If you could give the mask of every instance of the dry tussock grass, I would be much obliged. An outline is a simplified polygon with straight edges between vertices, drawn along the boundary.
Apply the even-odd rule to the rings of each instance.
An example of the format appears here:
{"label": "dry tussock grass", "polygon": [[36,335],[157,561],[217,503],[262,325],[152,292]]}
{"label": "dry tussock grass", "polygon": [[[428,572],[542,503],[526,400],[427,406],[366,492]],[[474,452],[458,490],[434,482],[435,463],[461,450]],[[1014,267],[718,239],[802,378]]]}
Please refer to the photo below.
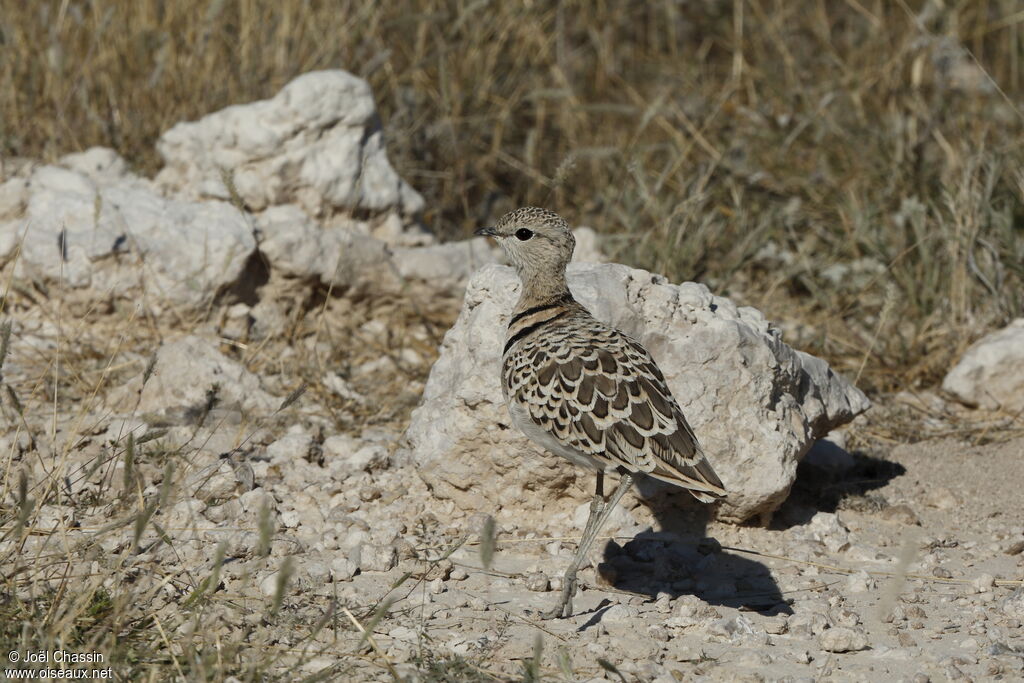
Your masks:
{"label": "dry tussock grass", "polygon": [[692,3],[512,3],[411,1],[399,3],[278,3],[267,0],[215,0],[204,5],[144,0],[137,2],[16,2],[0,20],[6,58],[0,66],[0,149],[4,154],[50,157],[96,144],[112,145],[146,172],[160,165],[152,143],[169,125],[232,104],[272,95],[291,78],[310,69],[345,68],[369,79],[379,102],[394,163],[428,198],[426,221],[444,236],[456,237],[518,203],[544,204],[600,229],[615,257],[681,279],[700,279],[783,320],[803,320],[814,332],[793,339],[832,360],[872,390],[932,384],[969,340],[1021,312],[1021,195],[1021,18],[1013,1],[709,0]]}
{"label": "dry tussock grass", "polygon": [[[601,231],[614,257],[682,279],[700,279],[783,322],[789,339],[828,358],[866,387],[882,391],[933,384],[971,339],[1021,313],[1024,272],[1022,133],[1021,17],[1015,1],[709,0],[689,3],[531,2],[278,3],[267,0],[212,0],[201,7],[185,2],[51,1],[7,4],[0,20],[0,155],[49,158],[97,144],[114,147],[146,173],[160,166],[153,145],[161,130],[227,105],[270,96],[294,76],[311,69],[345,68],[369,79],[378,98],[394,164],[428,199],[425,221],[444,237],[458,237],[516,204],[545,204]],[[136,548],[123,552],[124,563],[93,573],[67,573],[97,548],[68,546],[57,532],[46,558],[5,554],[0,639],[9,648],[102,650],[119,662],[124,678],[178,674],[186,679],[261,678],[281,653],[265,626],[298,630],[300,650],[327,627],[357,667],[373,657],[332,605],[318,615],[277,609],[278,600],[242,607],[255,625],[248,643],[219,643],[201,628],[236,598],[207,591],[221,565],[166,580],[191,597],[182,617],[197,628],[168,631],[145,606],[150,595],[134,589]],[[442,331],[452,318],[453,301],[411,310],[403,301],[347,301],[325,296],[300,306],[287,335],[270,346],[235,339],[221,349],[287,391],[303,383],[338,427],[402,420],[438,344],[430,333],[412,344],[427,363],[405,373],[396,350],[410,347],[408,329]],[[116,311],[72,310],[59,294],[17,287],[4,292],[2,312],[35,309],[48,323],[51,346],[6,353],[24,371],[3,385],[3,418],[17,423],[22,406],[91,414],[95,395],[140,372],[166,329],[189,330],[209,320],[156,321]],[[60,467],[47,480],[23,484],[9,458],[4,462],[0,540],[25,539],[33,507],[63,499]],[[324,374],[394,355],[391,374],[369,375],[359,390],[400,397],[395,413],[337,398],[322,384]],[[128,457],[157,472],[166,462],[187,463],[189,451],[121,440],[97,457],[97,468]],[[148,543],[165,542],[151,524],[151,500],[129,495],[108,531],[135,526]],[[33,434],[42,451],[67,454],[93,426],[82,421],[71,431]],[[183,473],[170,470],[160,500],[174,502]],[[108,503],[121,489],[106,479],[94,503]],[[363,325],[385,317],[393,337],[379,337]],[[455,676],[461,664],[445,661],[431,676]]]}

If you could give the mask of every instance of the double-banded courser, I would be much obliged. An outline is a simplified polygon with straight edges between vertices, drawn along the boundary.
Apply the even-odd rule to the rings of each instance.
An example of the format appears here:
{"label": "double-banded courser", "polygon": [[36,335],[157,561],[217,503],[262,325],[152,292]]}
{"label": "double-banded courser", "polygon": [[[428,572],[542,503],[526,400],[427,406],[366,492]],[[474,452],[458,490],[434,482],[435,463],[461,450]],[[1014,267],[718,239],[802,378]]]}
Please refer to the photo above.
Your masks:
{"label": "double-banded courser", "polygon": [[[502,359],[502,387],[512,420],[532,441],[582,467],[596,471],[596,489],[590,512],[576,555],[566,571],[559,603],[545,617],[570,617],[578,569],[612,511],[639,472],[686,489],[698,500],[710,503],[726,495],[722,484],[708,461],[652,357],[641,344],[595,318],[569,293],[565,273],[576,242],[566,222],[552,211],[528,206],[506,214],[492,227],[480,228],[476,234],[495,238],[517,271],[523,287],[509,324]],[[603,494],[604,472],[616,469],[620,483],[608,499]]]}

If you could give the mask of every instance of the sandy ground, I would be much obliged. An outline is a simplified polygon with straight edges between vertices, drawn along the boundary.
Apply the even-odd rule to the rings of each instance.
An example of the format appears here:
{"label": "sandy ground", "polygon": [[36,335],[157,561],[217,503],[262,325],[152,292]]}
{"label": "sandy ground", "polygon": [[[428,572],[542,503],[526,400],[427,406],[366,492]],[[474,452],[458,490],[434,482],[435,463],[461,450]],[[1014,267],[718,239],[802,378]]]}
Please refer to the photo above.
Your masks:
{"label": "sandy ground", "polygon": [[[608,680],[673,682],[679,680],[1024,680],[1024,511],[1020,493],[1024,435],[977,429],[987,416],[958,409],[958,422],[918,420],[924,427],[962,437],[926,440],[886,397],[844,431],[852,452],[819,450],[801,464],[793,492],[767,528],[708,522],[708,509],[695,503],[659,523],[659,531],[611,527],[583,570],[573,618],[543,622],[537,614],[551,607],[583,519],[536,519],[502,510],[493,561],[485,570],[478,533],[486,510],[453,510],[450,502],[434,500],[398,447],[437,345],[428,328],[444,329],[445,316],[410,315],[403,334],[372,335],[388,307],[337,300],[324,325],[287,347],[269,347],[248,365],[279,400],[312,373],[313,386],[288,409],[247,425],[212,414],[203,426],[181,425],[141,430],[129,473],[123,421],[88,403],[89,389],[63,391],[55,424],[59,459],[49,459],[50,403],[39,385],[31,338],[18,338],[3,380],[34,401],[1,438],[6,457],[5,512],[28,519],[25,533],[0,540],[0,571],[12,579],[4,608],[20,626],[2,632],[22,651],[52,647],[91,623],[123,679],[173,676],[172,666],[189,667],[187,679],[290,680],[311,674],[334,680]],[[140,371],[148,354],[137,350],[115,379],[114,387]],[[29,497],[55,491],[36,507],[22,505],[18,476],[26,470]],[[104,373],[109,353],[99,348],[89,358]],[[55,605],[71,616],[59,623],[44,621]],[[330,344],[330,338],[362,338],[386,343]],[[346,374],[317,381],[320,365]],[[78,375],[91,378],[89,364],[79,359]],[[932,396],[936,416],[951,407]],[[239,353],[234,345],[218,344],[223,353]],[[35,445],[18,425],[39,437]]]}
{"label": "sandy ground", "polygon": [[[1024,512],[1019,493],[1024,438],[975,446],[951,439],[896,446],[878,458],[858,454],[839,484],[835,472],[802,464],[798,486],[769,529],[710,524],[705,542],[695,536],[650,533],[629,541],[616,539],[596,554],[602,573],[585,570],[574,618],[541,622],[535,613],[549,607],[557,593],[538,591],[563,569],[571,553],[571,543],[500,543],[490,572],[482,569],[477,549],[463,547],[419,584],[404,583],[387,619],[378,625],[377,647],[396,665],[438,647],[462,654],[478,668],[501,676],[515,673],[517,661],[532,662],[538,637],[542,638],[541,672],[573,671],[572,678],[615,677],[598,660],[609,662],[629,680],[1018,680],[1024,677],[1024,553]],[[360,592],[380,592],[398,577],[396,571],[356,575],[353,587]]]}

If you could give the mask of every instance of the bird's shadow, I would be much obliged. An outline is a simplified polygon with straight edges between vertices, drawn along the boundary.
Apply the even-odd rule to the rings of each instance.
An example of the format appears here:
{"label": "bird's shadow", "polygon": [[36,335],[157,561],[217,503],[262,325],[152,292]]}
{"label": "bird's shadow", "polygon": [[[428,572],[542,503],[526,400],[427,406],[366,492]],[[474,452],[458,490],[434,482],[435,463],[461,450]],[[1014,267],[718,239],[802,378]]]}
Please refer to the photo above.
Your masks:
{"label": "bird's shadow", "polygon": [[694,595],[709,605],[736,608],[746,611],[755,611],[765,615],[791,614],[792,610],[766,566],[760,562],[724,548],[716,541],[706,537],[705,531],[710,520],[710,511],[696,502],[681,501],[645,500],[658,520],[660,530],[646,529],[622,544],[614,540],[607,542],[597,570],[605,581],[617,589],[656,598],[663,594],[673,598],[685,595]]}
{"label": "bird's shadow", "polygon": [[[793,613],[791,603],[779,588],[767,566],[752,557],[722,546],[706,534],[714,510],[690,498],[688,494],[647,481],[640,481],[641,500],[651,511],[660,530],[646,529],[622,544],[612,540],[605,545],[598,571],[604,580],[618,589],[655,598],[661,593],[674,598],[684,595],[694,595],[710,605],[757,612],[766,616]],[[791,494],[776,514],[770,528],[779,531],[808,523],[818,511],[833,512],[844,506],[859,506],[864,500],[876,505],[879,496],[870,493],[906,471],[901,465],[858,452],[848,453],[828,442],[819,442],[799,468]]]}

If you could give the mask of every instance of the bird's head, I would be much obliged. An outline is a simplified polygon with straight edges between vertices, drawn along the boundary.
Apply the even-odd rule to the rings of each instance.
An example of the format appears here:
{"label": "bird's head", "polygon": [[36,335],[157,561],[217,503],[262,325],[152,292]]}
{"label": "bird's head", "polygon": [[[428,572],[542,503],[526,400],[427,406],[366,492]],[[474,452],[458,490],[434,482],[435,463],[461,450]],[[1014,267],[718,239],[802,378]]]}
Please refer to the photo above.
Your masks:
{"label": "bird's head", "polygon": [[475,231],[476,235],[494,237],[523,280],[533,280],[539,277],[562,278],[575,248],[575,239],[565,220],[552,211],[535,207],[523,207],[507,213],[492,227],[484,227]]}

